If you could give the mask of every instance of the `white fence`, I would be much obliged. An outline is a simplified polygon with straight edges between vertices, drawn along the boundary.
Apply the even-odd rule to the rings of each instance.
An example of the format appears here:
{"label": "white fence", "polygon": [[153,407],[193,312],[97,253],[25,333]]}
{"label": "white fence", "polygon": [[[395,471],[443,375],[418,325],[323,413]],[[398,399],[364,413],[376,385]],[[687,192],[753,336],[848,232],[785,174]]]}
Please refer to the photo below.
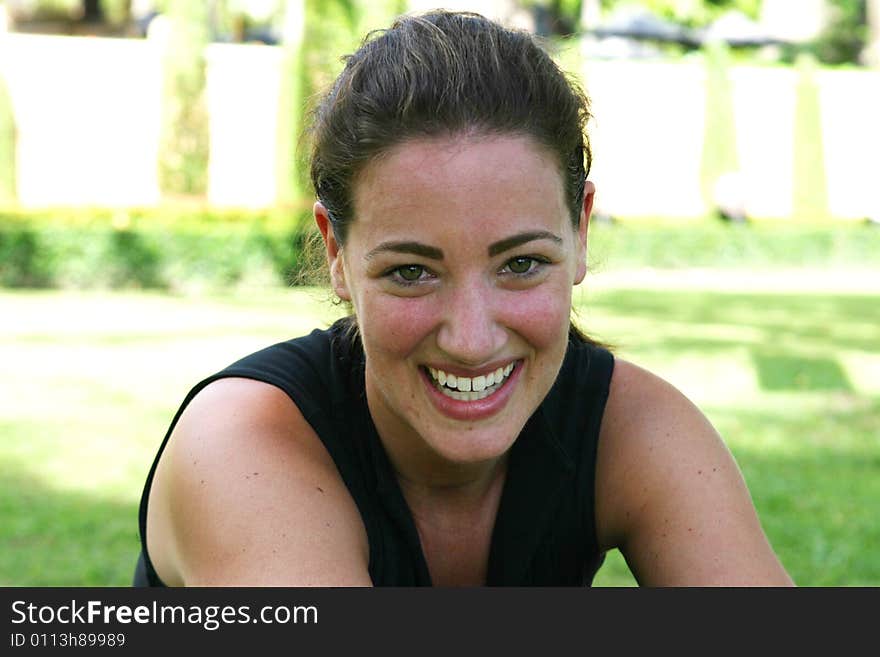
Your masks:
{"label": "white fence", "polygon": [[[161,202],[156,165],[160,122],[161,72],[158,45],[149,41],[6,34],[0,40],[0,68],[10,90],[18,130],[17,171],[19,201],[24,206],[149,206]],[[704,68],[698,60],[678,62],[590,61],[584,72],[584,83],[593,101],[593,174],[601,209],[616,216],[700,217],[704,212],[699,176],[704,120]],[[268,207],[274,205],[280,57],[278,48],[268,46],[212,44],[207,50],[211,148],[208,203],[221,207]],[[880,166],[880,72],[858,71],[818,71],[825,160],[814,165],[826,167],[830,212],[837,218],[880,216]],[[785,218],[791,216],[796,72],[783,67],[732,67],[731,71],[740,162],[746,186],[746,208],[752,217]]]}
{"label": "white fence", "polygon": [[[700,161],[703,137],[705,68],[700,61],[675,63],[623,62],[590,62],[585,73],[585,84],[593,100],[595,119],[592,136],[595,159],[594,175],[603,207],[613,214],[626,215],[698,216],[704,211],[700,188]],[[776,218],[792,216],[795,100],[798,72],[790,68],[737,66],[730,69],[736,128],[738,157],[745,189],[745,203],[749,216]],[[822,137],[825,160],[812,165],[825,168],[830,214],[840,218],[880,217],[880,73],[866,70],[820,70],[815,73],[820,92]]]}

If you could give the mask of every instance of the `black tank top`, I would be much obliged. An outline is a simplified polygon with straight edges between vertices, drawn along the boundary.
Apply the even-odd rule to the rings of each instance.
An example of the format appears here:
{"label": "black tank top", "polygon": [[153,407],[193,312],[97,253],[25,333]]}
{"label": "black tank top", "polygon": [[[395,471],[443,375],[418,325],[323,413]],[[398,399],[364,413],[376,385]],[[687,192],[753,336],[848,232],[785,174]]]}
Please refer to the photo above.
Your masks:
{"label": "black tank top", "polygon": [[[486,585],[588,586],[602,561],[597,544],[594,516],[594,494],[597,441],[614,363],[611,353],[572,335],[557,379],[544,401],[529,420],[511,449],[506,478],[491,543]],[[188,394],[174,418],[148,474],[140,505],[139,520],[141,552],[134,578],[134,586],[164,586],[153,567],[146,548],[146,513],[150,487],[162,450],[187,403],[210,382],[227,377],[243,377],[275,385],[291,398],[327,449],[360,512],[369,542],[369,573],[375,586],[431,586],[431,581],[415,525],[368,410],[364,385],[364,357],[359,341],[341,320],[327,330],[316,330],[307,336],[274,345],[244,358],[198,384]]]}

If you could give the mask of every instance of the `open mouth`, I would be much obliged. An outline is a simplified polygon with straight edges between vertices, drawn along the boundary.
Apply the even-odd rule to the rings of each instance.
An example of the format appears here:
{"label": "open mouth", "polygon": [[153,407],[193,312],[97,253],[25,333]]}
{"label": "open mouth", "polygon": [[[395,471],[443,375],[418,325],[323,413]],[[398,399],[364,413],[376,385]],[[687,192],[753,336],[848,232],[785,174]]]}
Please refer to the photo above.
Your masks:
{"label": "open mouth", "polygon": [[477,401],[490,396],[500,389],[516,367],[516,363],[512,362],[485,375],[471,377],[457,376],[435,368],[425,368],[436,388],[444,395],[459,401]]}

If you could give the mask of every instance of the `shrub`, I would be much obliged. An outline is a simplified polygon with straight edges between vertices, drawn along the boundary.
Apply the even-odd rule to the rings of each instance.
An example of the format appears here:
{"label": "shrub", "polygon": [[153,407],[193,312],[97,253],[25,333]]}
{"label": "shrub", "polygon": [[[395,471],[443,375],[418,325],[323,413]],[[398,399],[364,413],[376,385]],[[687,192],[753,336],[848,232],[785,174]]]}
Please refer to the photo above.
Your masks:
{"label": "shrub", "polygon": [[32,213],[0,214],[0,285],[7,287],[119,288],[180,289],[197,288],[218,289],[241,284],[286,285],[299,270],[303,261],[303,235],[312,222],[307,212],[290,215],[239,214],[136,211],[124,213],[101,210],[88,213],[74,211],[61,214]]}

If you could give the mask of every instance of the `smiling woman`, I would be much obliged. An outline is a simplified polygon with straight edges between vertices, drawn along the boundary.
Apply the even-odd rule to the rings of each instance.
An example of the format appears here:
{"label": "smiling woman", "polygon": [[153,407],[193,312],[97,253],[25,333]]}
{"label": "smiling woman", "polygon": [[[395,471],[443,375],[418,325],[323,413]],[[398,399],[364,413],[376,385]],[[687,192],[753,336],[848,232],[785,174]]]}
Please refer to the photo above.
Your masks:
{"label": "smiling woman", "polygon": [[154,585],[589,585],[607,549],[620,548],[640,583],[652,585],[791,584],[763,532],[738,469],[722,441],[700,412],[673,387],[593,342],[571,326],[572,287],[585,278],[588,223],[594,194],[586,127],[588,101],[526,33],[508,30],[474,14],[434,12],[400,19],[388,30],[373,36],[353,56],[315,114],[311,171],[317,199],[314,209],[336,295],[351,303],[353,314],[329,328],[251,354],[197,385],[184,400],[160,448],[144,490],[140,513],[142,555],[134,583]]}
{"label": "smiling woman", "polygon": [[[315,208],[319,228],[326,237],[335,293],[352,302],[366,358],[366,391],[372,417],[398,470],[413,480],[454,478],[462,463],[493,461],[506,452],[555,380],[565,352],[573,285],[585,276],[585,220],[574,229],[565,203],[558,165],[530,136],[448,136],[407,140],[364,168],[355,187],[356,221],[349,226],[344,247],[332,233],[328,212],[320,201]],[[409,459],[395,458],[397,450],[411,451],[422,444],[426,448],[418,460],[425,473],[409,472]],[[502,369],[501,385],[484,396],[486,377]],[[446,373],[446,383],[436,386],[430,370]],[[464,433],[461,422],[472,423]],[[411,395],[422,387],[425,394]]]}

